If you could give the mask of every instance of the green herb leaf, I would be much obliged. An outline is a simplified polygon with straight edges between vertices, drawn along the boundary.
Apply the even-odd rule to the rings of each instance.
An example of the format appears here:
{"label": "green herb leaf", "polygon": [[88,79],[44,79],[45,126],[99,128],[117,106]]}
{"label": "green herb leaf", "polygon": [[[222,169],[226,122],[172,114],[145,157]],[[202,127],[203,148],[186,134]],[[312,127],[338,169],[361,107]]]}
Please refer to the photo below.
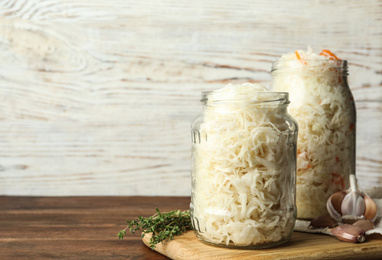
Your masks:
{"label": "green herb leaf", "polygon": [[160,243],[167,239],[173,239],[173,237],[181,234],[187,231],[192,229],[190,214],[189,210],[184,211],[176,210],[168,212],[162,213],[156,207],[156,213],[152,216],[145,218],[141,216],[137,218],[139,219],[129,221],[127,219],[127,227],[123,230],[118,233],[117,237],[122,240],[125,235],[128,228],[131,233],[135,233],[137,231],[141,231],[142,233],[141,237],[143,238],[145,234],[152,233],[152,237],[149,243],[151,249],[154,249],[156,244]]}

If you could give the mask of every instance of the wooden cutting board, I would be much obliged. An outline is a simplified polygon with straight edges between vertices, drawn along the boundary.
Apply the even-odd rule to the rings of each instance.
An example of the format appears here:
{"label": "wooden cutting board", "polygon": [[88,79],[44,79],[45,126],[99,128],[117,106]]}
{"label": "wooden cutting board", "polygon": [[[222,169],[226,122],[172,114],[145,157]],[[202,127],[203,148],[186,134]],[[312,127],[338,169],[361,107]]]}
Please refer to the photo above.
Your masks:
{"label": "wooden cutting board", "polygon": [[[207,260],[222,259],[242,260],[249,259],[369,259],[382,259],[382,235],[372,235],[368,236],[366,242],[357,244],[344,242],[340,241],[334,237],[321,234],[314,234],[294,232],[289,242],[281,246],[269,249],[253,250],[227,249],[208,245],[201,242],[197,239],[192,230],[178,237],[173,240],[158,244],[154,250],[172,259],[182,259],[186,260],[209,259]],[[147,235],[143,238],[143,242],[147,245],[151,236]]]}

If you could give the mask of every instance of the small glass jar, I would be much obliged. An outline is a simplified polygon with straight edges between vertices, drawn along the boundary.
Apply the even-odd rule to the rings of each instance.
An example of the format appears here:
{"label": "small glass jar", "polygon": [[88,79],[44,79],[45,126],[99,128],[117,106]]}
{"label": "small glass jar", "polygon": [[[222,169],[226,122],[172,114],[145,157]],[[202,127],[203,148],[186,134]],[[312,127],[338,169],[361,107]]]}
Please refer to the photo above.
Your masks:
{"label": "small glass jar", "polygon": [[356,110],[352,94],[347,82],[347,61],[326,59],[319,56],[315,59],[305,60],[280,60],[273,63],[272,74],[272,85],[274,91],[285,91],[289,92],[291,103],[289,107],[289,112],[297,122],[299,127],[297,150],[297,169],[296,192],[297,218],[310,219],[327,214],[326,204],[329,197],[334,193],[349,187],[349,174],[355,173],[355,166]]}
{"label": "small glass jar", "polygon": [[292,234],[296,218],[295,203],[295,189],[297,124],[287,112],[288,101],[288,93],[264,92],[258,92],[254,98],[246,96],[242,98],[238,95],[231,99],[227,96],[209,98],[215,92],[203,92],[201,101],[203,105],[203,110],[192,123],[192,195],[190,207],[191,218],[196,235],[202,241],[216,246],[251,249],[267,248],[287,242]]}

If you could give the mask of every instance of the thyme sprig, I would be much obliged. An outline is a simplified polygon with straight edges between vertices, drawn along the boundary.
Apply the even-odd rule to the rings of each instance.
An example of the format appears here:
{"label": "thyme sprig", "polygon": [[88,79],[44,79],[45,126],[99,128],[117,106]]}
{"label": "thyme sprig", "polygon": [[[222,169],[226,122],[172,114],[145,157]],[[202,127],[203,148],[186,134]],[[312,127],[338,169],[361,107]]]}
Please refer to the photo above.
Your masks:
{"label": "thyme sprig", "polygon": [[149,242],[150,248],[154,249],[158,243],[162,242],[167,239],[172,240],[174,236],[180,235],[188,230],[192,229],[190,214],[189,210],[182,211],[178,210],[162,213],[156,207],[156,213],[152,216],[145,218],[140,216],[135,220],[127,220],[127,227],[119,232],[117,236],[121,240],[126,234],[127,229],[132,233],[138,231],[142,231],[141,239],[146,235],[144,234],[152,233],[152,236]]}

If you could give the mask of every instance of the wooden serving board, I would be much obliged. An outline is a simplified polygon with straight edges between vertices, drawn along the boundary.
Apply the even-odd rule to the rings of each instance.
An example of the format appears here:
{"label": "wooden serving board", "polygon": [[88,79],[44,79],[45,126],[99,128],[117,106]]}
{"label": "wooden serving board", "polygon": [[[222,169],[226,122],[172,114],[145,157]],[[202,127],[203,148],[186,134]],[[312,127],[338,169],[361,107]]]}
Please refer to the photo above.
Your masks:
{"label": "wooden serving board", "polygon": [[[368,236],[366,242],[357,244],[340,241],[334,237],[321,234],[314,234],[294,232],[289,242],[281,246],[269,249],[253,250],[246,250],[222,248],[213,246],[200,242],[192,231],[188,232],[178,237],[173,240],[158,244],[154,250],[172,259],[180,259],[189,260],[206,259],[210,260],[219,259],[238,259],[242,260],[249,259],[369,259],[382,259],[382,236],[378,235],[372,235]],[[147,247],[151,236],[147,235],[142,239]]]}

